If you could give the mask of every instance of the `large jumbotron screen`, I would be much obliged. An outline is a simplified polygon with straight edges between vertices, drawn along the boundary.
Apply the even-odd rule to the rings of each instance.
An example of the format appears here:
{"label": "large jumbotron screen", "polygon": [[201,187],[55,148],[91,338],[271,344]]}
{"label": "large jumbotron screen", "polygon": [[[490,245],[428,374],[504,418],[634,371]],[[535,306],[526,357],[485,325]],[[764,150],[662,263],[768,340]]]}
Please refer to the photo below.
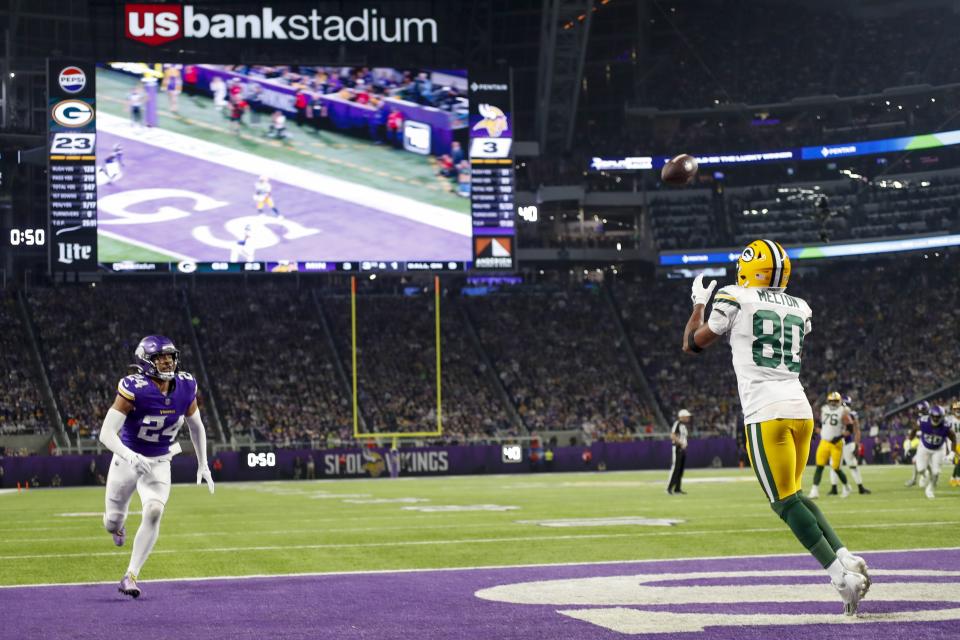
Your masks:
{"label": "large jumbotron screen", "polygon": [[[488,138],[496,112],[487,124],[471,122],[466,71],[373,67],[109,63],[96,68],[97,262],[117,265],[142,263],[211,264],[222,270],[259,261],[268,270],[298,269],[333,270],[346,261],[402,270],[404,264],[432,264],[434,269],[460,268],[473,259],[474,222],[471,216],[471,137]],[[497,136],[510,137],[508,118],[501,112],[504,122]]]}

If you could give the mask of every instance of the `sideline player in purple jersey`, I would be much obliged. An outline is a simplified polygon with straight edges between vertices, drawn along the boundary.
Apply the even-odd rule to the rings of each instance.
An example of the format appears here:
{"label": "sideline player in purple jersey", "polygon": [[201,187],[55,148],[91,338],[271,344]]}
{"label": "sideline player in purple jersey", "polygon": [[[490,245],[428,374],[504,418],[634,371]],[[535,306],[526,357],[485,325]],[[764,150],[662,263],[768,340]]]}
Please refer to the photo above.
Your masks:
{"label": "sideline player in purple jersey", "polygon": [[[922,476],[927,476],[927,480],[925,492],[926,497],[932,499],[936,497],[934,491],[939,477],[941,466],[944,461],[946,451],[950,451],[956,446],[956,438],[951,428],[944,422],[945,412],[942,406],[934,405],[930,408],[929,415],[920,419],[918,427],[913,429],[908,437],[912,439],[919,430],[920,438],[920,445],[914,459],[917,472]],[[943,446],[946,440],[950,440],[951,446],[946,450]]]}
{"label": "sideline player in purple jersey", "polygon": [[114,453],[106,482],[104,525],[118,547],[125,543],[125,522],[132,493],[136,489],[142,501],[142,520],[134,539],[130,562],[119,587],[121,593],[137,598],[141,592],[136,580],[157,540],[160,520],[171,489],[170,448],[176,441],[178,431],[186,421],[198,460],[197,485],[206,480],[211,495],[215,488],[206,458],[206,433],[198,410],[196,381],[191,374],[179,370],[179,353],[171,339],[161,336],[146,336],[135,350],[136,366],[140,372],[125,377],[118,383],[118,393],[104,420],[99,440]]}

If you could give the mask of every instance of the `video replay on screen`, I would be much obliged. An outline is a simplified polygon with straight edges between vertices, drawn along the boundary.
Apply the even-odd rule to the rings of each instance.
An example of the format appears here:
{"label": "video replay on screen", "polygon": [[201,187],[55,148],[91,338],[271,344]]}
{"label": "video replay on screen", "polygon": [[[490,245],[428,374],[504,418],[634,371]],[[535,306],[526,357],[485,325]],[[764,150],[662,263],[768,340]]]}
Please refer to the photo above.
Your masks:
{"label": "video replay on screen", "polygon": [[100,262],[207,262],[383,260],[387,261],[433,260],[466,261],[471,258],[471,232],[468,81],[466,71],[368,67],[111,63],[96,66],[98,250]]}

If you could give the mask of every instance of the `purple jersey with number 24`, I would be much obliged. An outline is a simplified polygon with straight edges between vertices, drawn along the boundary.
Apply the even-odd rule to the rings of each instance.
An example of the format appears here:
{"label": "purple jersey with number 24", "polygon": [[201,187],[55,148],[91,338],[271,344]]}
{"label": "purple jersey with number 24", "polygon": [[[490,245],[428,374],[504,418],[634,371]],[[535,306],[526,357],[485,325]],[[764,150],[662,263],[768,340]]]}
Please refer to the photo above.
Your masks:
{"label": "purple jersey with number 24", "polygon": [[185,372],[178,372],[172,381],[170,390],[167,395],[162,394],[156,382],[140,373],[123,377],[118,385],[118,394],[134,404],[134,408],[127,416],[120,434],[121,440],[127,447],[144,456],[154,457],[168,454],[170,445],[175,442],[178,432],[183,423],[183,417],[197,396],[197,385],[193,376]]}

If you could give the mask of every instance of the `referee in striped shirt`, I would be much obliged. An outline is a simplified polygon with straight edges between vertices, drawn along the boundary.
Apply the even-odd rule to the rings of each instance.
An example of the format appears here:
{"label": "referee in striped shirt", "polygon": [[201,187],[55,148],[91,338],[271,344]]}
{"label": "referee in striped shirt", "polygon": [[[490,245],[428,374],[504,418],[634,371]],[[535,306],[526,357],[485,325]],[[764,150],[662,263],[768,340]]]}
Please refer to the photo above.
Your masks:
{"label": "referee in striped shirt", "polygon": [[677,415],[677,419],[672,426],[670,436],[672,445],[672,459],[668,486],[666,490],[667,494],[687,494],[681,489],[681,484],[685,465],[688,431],[687,426],[691,417],[691,413],[685,409],[681,409]]}

